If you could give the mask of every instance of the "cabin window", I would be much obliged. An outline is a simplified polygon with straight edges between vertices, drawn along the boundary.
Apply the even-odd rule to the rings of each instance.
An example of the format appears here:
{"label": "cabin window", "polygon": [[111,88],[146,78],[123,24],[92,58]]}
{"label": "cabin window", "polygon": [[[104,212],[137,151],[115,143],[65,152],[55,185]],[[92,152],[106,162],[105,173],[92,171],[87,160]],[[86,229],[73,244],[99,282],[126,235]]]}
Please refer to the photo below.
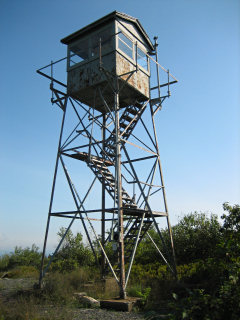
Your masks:
{"label": "cabin window", "polygon": [[112,50],[113,48],[112,44],[113,42],[111,27],[106,29],[94,35],[89,39],[91,39],[90,50],[90,55],[91,59],[93,57],[99,56],[100,44],[100,38],[101,40],[101,53],[103,54]]}
{"label": "cabin window", "polygon": [[71,67],[83,61],[87,60],[89,56],[88,51],[89,53],[89,50],[88,39],[80,41],[78,43],[70,47],[69,56],[69,66]]}
{"label": "cabin window", "polygon": [[147,71],[148,71],[148,58],[146,54],[139,48],[137,48],[137,64],[139,65]]}
{"label": "cabin window", "polygon": [[69,51],[69,58],[68,67],[72,67],[79,63],[99,57],[99,53],[100,49],[99,47],[100,43],[100,38],[101,40],[101,51],[102,55],[113,50],[113,41],[112,32],[111,28],[105,28],[105,29],[88,37],[83,40],[79,40],[74,44],[70,46]]}
{"label": "cabin window", "polygon": [[130,40],[126,35],[122,33],[121,29],[118,29],[118,48],[122,51],[128,56],[132,59],[133,59],[133,44],[132,40]]}

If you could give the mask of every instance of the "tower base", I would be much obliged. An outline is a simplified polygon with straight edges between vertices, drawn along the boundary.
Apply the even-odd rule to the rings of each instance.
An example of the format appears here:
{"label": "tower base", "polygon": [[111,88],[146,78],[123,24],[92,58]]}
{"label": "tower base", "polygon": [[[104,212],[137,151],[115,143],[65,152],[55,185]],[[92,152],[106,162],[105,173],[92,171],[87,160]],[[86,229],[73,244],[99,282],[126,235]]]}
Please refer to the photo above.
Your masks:
{"label": "tower base", "polygon": [[105,309],[109,309],[119,311],[131,312],[134,306],[137,306],[138,304],[141,300],[141,298],[133,297],[127,297],[126,299],[122,299],[118,298],[113,299],[101,300],[100,303],[100,307]]}

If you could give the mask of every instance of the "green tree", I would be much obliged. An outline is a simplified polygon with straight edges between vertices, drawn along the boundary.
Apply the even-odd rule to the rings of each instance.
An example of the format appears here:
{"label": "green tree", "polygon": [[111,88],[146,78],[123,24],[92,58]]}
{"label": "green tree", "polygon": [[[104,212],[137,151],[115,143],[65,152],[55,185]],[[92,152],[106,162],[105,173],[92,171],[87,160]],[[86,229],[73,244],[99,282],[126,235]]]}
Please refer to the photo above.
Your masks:
{"label": "green tree", "polygon": [[10,253],[9,259],[8,268],[12,268],[18,266],[33,266],[37,268],[39,268],[41,259],[41,252],[39,252],[39,249],[34,243],[30,249],[30,247],[24,248],[16,246],[14,252]]}
{"label": "green tree", "polygon": [[[239,258],[240,237],[239,233],[240,229],[240,205],[231,206],[227,203],[223,203],[223,208],[225,212],[222,217],[224,223],[220,229],[221,234],[212,257],[199,264],[194,274],[184,279],[185,283],[198,284],[193,290],[184,290],[180,287],[179,294],[171,306],[172,312],[172,320],[184,319],[223,320],[227,319],[238,320],[240,312],[240,256]],[[199,251],[201,248],[201,243],[199,243]]]}
{"label": "green tree", "polygon": [[[56,259],[53,263],[52,268],[53,270],[66,271],[72,270],[77,268],[81,266],[88,266],[93,265],[94,261],[94,257],[92,251],[88,246],[84,245],[82,235],[78,232],[75,236],[70,229],[64,239],[64,240],[60,249],[56,255]],[[62,227],[58,233],[60,240],[65,233],[66,229]]]}
{"label": "green tree", "polygon": [[192,262],[196,260],[204,260],[215,256],[218,243],[222,240],[221,226],[216,215],[210,215],[210,217],[205,213],[199,213],[195,212],[187,215],[182,218],[177,225],[173,227],[173,236],[176,256],[178,264],[184,264]]}
{"label": "green tree", "polygon": [[[217,245],[221,240],[223,236],[221,232],[221,226],[216,215],[211,215],[209,216],[205,213],[199,213],[195,212],[184,216],[172,229],[177,264],[185,264],[199,260],[203,260],[214,256],[217,249]],[[136,256],[136,263],[145,264],[150,263],[161,262],[161,259],[148,237],[141,241],[141,242],[138,248]],[[155,229],[151,228],[150,233],[151,236],[157,244],[166,257],[167,256],[167,252],[158,235]],[[161,232],[168,251],[171,253],[170,241],[168,229],[163,229]]]}
{"label": "green tree", "polygon": [[224,203],[223,206],[225,212],[228,212],[223,214],[221,218],[224,219],[223,225],[221,230],[222,232],[224,241],[222,242],[222,246],[224,253],[228,256],[235,257],[239,257],[240,255],[240,206],[238,205],[231,206],[227,203]]}

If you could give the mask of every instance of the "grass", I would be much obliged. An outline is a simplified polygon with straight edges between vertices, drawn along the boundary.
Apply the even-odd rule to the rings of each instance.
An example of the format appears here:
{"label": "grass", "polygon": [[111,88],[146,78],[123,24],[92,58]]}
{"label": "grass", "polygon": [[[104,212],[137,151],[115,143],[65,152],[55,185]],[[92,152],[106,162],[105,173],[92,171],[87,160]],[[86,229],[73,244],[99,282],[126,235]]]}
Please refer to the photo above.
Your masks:
{"label": "grass", "polygon": [[[94,269],[83,268],[64,274],[55,272],[47,274],[44,282],[43,289],[33,289],[34,279],[37,283],[37,273],[35,273],[35,269],[31,267],[19,267],[7,273],[11,278],[8,280],[3,280],[0,290],[4,299],[4,294],[6,295],[4,300],[0,300],[0,320],[26,320],[59,319],[63,320],[71,318],[70,315],[80,308],[86,306],[79,303],[74,296],[74,292],[86,292],[86,294],[95,298],[104,298],[108,297],[109,291],[105,293],[103,284],[99,278],[99,272]],[[11,290],[8,289],[11,285]],[[8,291],[6,294],[5,288]]]}
{"label": "grass", "polygon": [[36,297],[32,296],[25,296],[19,295],[15,300],[10,302],[6,304],[7,303],[0,302],[0,320],[43,320],[43,319],[47,320],[54,319],[65,320],[69,319],[69,316],[72,310],[66,306],[62,307],[54,305],[50,305],[46,302],[40,301]]}
{"label": "grass", "polygon": [[12,279],[21,278],[35,278],[37,279],[39,275],[39,270],[32,266],[19,266],[15,268],[8,272],[7,271],[8,277],[9,278],[14,278]]}
{"label": "grass", "polygon": [[[83,267],[68,273],[51,272],[44,277],[43,289],[33,289],[33,283],[37,281],[38,271],[33,267],[18,267],[7,273],[12,278],[3,282],[9,287],[11,283],[15,284],[14,290],[9,291],[8,296],[9,301],[4,302],[0,302],[0,320],[26,320],[59,319],[65,320],[71,318],[70,314],[81,308],[87,307],[85,305],[81,305],[74,295],[77,292],[86,292],[87,295],[97,299],[104,299],[117,297],[119,293],[119,289],[114,279],[111,279],[104,282],[100,280],[99,270],[92,268]],[[169,282],[165,284],[161,281],[145,278],[139,285],[140,281],[132,280],[129,284],[127,292],[128,296],[138,297],[142,299],[137,311],[151,309],[154,305],[154,303],[159,304],[159,301],[156,301],[156,297],[162,297],[166,295],[165,290],[169,284]]]}

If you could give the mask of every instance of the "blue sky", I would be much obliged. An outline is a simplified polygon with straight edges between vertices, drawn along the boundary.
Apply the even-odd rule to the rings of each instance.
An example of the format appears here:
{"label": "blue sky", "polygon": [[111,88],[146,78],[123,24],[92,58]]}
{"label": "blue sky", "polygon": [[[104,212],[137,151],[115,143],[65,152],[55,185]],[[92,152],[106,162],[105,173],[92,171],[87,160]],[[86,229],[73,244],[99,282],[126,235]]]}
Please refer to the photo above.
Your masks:
{"label": "blue sky", "polygon": [[[227,201],[233,204],[240,203],[240,62],[240,2],[236,0],[159,0],[141,1],[133,0],[125,1],[105,0],[101,1],[53,0],[30,1],[2,0],[0,15],[1,45],[0,84],[1,94],[0,125],[1,152],[0,163],[0,252],[12,250],[15,245],[28,246],[34,243],[42,247],[47,215],[61,119],[61,110],[50,104],[50,92],[48,82],[34,71],[39,68],[66,55],[66,47],[59,41],[64,37],[114,10],[122,11],[139,19],[151,39],[156,35],[159,37],[159,55],[160,63],[167,68],[179,79],[179,83],[172,88],[172,96],[165,104],[159,120],[158,133],[164,177],[171,222],[176,223],[179,216],[194,211],[211,212],[221,216],[223,202]],[[54,247],[56,240],[54,231],[49,239],[50,247]],[[56,222],[55,229],[60,226]]]}

